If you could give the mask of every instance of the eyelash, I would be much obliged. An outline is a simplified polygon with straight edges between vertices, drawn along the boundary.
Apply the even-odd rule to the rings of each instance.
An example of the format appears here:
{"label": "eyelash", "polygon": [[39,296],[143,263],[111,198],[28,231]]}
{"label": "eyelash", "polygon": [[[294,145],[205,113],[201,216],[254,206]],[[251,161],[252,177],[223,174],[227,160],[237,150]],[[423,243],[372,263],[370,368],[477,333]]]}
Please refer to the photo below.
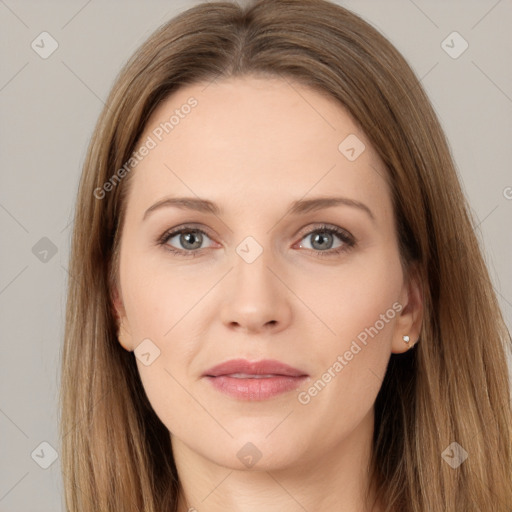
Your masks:
{"label": "eyelash", "polygon": [[[354,237],[345,230],[337,227],[325,225],[320,225],[302,236],[301,240],[317,232],[333,234],[337,236],[344,244],[336,249],[331,249],[322,251],[311,249],[306,250],[313,251],[317,257],[332,257],[348,251],[357,245]],[[206,231],[190,225],[186,225],[181,227],[167,231],[157,239],[157,245],[165,247],[164,249],[176,255],[187,258],[193,258],[201,255],[206,248],[188,251],[177,249],[167,244],[170,239],[177,235],[192,232],[198,232],[211,238]]]}

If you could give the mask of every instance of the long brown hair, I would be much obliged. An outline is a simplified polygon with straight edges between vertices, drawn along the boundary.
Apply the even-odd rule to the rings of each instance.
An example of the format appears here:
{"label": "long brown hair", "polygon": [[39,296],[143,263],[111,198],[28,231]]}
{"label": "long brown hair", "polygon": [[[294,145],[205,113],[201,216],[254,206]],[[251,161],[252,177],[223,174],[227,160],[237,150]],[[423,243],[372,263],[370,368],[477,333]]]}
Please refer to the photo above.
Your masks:
{"label": "long brown hair", "polygon": [[[392,355],[375,407],[375,429],[370,473],[385,512],[508,511],[512,510],[512,418],[506,356],[512,342],[500,312],[443,131],[421,85],[402,56],[381,34],[353,13],[325,0],[260,0],[243,7],[228,2],[204,3],[189,9],[160,27],[137,51],[118,76],[99,119],[89,147],[79,187],[70,260],[66,326],[62,358],[61,405],[62,468],[67,510],[74,512],[120,511],[176,511],[179,483],[168,432],[150,406],[141,384],[133,354],[124,351],[118,342],[116,320],[112,307],[112,290],[117,278],[117,254],[131,172],[107,190],[103,187],[130,158],[153,110],[172,92],[184,85],[249,74],[294,80],[338,100],[359,123],[387,167],[402,258],[408,268],[414,263],[423,283],[424,317],[419,344],[403,355]],[[469,455],[456,469],[445,461],[459,451],[456,441]]]}

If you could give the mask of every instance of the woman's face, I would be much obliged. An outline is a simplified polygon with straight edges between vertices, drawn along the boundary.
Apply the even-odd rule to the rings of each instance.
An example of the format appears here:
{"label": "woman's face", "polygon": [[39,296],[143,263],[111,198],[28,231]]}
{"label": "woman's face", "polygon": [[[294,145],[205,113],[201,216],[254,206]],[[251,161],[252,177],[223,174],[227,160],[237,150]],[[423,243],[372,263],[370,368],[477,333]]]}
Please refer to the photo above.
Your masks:
{"label": "woman's face", "polygon": [[[283,80],[248,77],[183,87],[162,103],[150,119],[138,146],[140,159],[133,170],[121,240],[118,297],[115,304],[120,320],[119,341],[128,350],[134,350],[143,386],[155,412],[170,431],[173,445],[226,467],[283,468],[333,453],[373,426],[373,406],[391,354],[407,350],[403,334],[416,341],[419,331],[419,292],[414,283],[406,283],[401,269],[390,191],[384,178],[386,171],[371,144],[344,109],[335,102],[303,86]],[[271,359],[295,369],[288,371],[273,363],[249,364]],[[240,360],[215,372],[212,367],[233,360]]]}

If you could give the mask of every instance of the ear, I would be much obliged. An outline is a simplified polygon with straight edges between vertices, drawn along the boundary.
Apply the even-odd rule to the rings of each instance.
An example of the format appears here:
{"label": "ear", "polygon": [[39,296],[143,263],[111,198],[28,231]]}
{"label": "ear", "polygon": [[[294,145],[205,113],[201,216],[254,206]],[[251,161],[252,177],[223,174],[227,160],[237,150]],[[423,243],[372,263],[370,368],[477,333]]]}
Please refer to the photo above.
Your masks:
{"label": "ear", "polygon": [[[418,340],[421,330],[423,315],[423,287],[416,264],[410,266],[406,280],[405,278],[399,302],[403,306],[396,321],[393,335],[392,348],[392,353],[402,353],[413,347]],[[409,343],[404,342],[404,335],[409,337]]]}
{"label": "ear", "polygon": [[112,297],[113,313],[116,319],[117,329],[117,337],[118,341],[123,348],[129,352],[133,351],[129,326],[122,298],[117,286],[114,286],[112,290]]}

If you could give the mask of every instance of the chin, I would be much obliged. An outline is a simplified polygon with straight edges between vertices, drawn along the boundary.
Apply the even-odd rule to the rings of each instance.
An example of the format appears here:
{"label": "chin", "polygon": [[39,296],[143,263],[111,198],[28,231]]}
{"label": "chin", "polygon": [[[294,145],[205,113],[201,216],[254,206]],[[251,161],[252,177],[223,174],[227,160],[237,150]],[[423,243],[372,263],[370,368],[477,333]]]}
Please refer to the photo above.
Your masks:
{"label": "chin", "polygon": [[238,435],[231,431],[234,437],[219,443],[218,438],[214,453],[210,453],[209,458],[218,464],[233,470],[264,471],[273,471],[280,470],[295,466],[302,453],[297,448],[301,445],[299,439],[284,430],[279,437],[274,431],[269,436],[267,430],[246,430]]}

